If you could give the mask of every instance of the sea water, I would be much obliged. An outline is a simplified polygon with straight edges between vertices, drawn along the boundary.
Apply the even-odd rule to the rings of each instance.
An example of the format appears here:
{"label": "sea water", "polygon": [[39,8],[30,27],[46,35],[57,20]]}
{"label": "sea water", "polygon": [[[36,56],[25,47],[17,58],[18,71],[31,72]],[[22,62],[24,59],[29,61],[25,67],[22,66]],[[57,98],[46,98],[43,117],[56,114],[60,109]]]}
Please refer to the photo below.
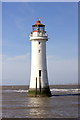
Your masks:
{"label": "sea water", "polygon": [[78,109],[78,103],[79,105],[78,98],[78,94],[80,93],[78,88],[76,87],[71,87],[73,88],[66,86],[68,87],[61,87],[61,86],[57,88],[57,87],[52,86],[51,89],[50,89],[53,96],[51,97],[29,97],[27,96],[28,90],[29,89],[25,86],[4,86],[2,92],[2,117],[5,118],[77,118],[79,114]]}

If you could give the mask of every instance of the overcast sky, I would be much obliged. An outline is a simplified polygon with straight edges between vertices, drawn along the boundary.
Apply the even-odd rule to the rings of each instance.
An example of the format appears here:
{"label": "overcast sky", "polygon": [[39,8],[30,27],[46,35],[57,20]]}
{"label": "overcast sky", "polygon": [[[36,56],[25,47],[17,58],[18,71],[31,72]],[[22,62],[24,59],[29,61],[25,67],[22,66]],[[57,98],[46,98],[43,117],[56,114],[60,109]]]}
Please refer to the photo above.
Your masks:
{"label": "overcast sky", "polygon": [[48,76],[49,84],[74,84],[78,82],[78,64],[77,60],[78,54],[78,4],[75,2],[70,3],[66,2],[67,3],[54,2],[50,3],[44,2],[45,3],[30,2],[32,3],[26,2],[17,2],[19,3],[13,2],[14,3],[5,2],[7,3],[2,3],[2,21],[3,19],[2,28],[3,35],[2,33],[3,41],[3,85],[28,85],[30,80],[30,75],[31,49],[31,44],[29,40],[29,34],[32,30],[32,24],[35,24],[37,17],[41,17],[41,22],[46,25],[46,30],[49,36],[49,39],[47,43],[47,60]]}

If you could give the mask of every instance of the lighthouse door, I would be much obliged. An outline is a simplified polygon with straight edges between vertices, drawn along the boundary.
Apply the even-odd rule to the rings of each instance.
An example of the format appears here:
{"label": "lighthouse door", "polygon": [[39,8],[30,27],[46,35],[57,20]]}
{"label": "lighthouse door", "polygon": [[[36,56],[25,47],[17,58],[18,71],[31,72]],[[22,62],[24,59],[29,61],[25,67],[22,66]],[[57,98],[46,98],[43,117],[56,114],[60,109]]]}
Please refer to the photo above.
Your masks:
{"label": "lighthouse door", "polygon": [[39,70],[39,77],[41,77],[41,70]]}
{"label": "lighthouse door", "polygon": [[39,84],[40,94],[41,92],[41,70],[39,70]]}

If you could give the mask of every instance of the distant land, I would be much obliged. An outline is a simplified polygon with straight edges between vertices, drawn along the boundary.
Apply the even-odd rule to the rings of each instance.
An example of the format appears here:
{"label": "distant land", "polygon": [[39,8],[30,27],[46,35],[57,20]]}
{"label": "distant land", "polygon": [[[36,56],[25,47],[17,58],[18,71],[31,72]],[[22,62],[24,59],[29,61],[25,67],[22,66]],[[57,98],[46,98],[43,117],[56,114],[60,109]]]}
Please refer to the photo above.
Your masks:
{"label": "distant land", "polygon": [[[10,89],[9,88],[18,90],[19,88],[22,89],[27,90],[29,87],[29,85],[4,85],[4,86],[0,86],[0,89],[2,87],[2,89],[8,89],[6,88]],[[60,88],[64,89],[62,88],[68,89],[72,88],[71,89],[79,88],[80,85],[77,84],[73,85],[75,84],[71,84],[69,85],[50,85],[50,89],[53,88],[57,88],[60,89],[58,88],[62,89]]]}

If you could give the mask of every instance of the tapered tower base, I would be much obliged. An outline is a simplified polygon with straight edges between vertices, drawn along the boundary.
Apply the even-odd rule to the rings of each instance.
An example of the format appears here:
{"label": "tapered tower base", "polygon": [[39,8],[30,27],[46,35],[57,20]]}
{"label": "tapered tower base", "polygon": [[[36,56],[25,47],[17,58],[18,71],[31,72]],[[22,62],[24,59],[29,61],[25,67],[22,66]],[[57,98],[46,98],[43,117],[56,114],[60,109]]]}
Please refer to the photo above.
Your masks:
{"label": "tapered tower base", "polygon": [[41,90],[37,88],[38,89],[34,89],[30,88],[28,91],[28,96],[33,97],[51,97],[52,95],[51,96],[51,92],[49,88],[50,87],[45,87],[47,88],[42,88]]}

